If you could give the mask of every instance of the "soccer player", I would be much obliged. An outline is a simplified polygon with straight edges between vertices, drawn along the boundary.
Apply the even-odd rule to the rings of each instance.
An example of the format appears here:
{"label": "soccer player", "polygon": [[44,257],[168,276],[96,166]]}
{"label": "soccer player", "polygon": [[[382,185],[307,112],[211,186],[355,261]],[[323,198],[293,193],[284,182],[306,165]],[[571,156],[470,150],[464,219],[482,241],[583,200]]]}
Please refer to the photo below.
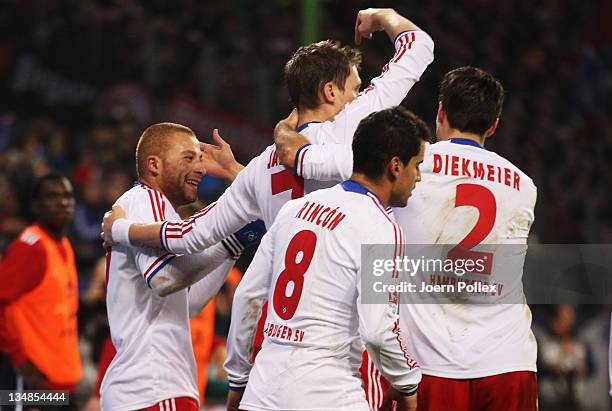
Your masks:
{"label": "soccer player", "polygon": [[[401,102],[433,59],[433,40],[413,23],[391,9],[369,9],[358,12],[355,29],[355,39],[358,44],[363,37],[370,38],[375,31],[384,31],[395,45],[396,53],[383,68],[381,73],[363,92],[359,93],[360,81],[358,74],[360,55],[358,51],[329,41],[324,41],[299,48],[285,65],[285,78],[292,102],[299,110],[299,129],[312,143],[329,144],[343,143],[350,144],[359,121],[372,112],[397,105]],[[132,243],[163,248],[171,252],[183,254],[203,250],[249,222],[260,217],[269,228],[282,206],[288,201],[320,188],[329,187],[339,181],[323,183],[302,178],[302,160],[308,156],[307,147],[297,154],[297,166],[293,172],[282,166],[276,147],[272,145],[249,163],[215,205],[198,215],[191,225],[178,221],[147,225],[123,223],[118,226],[113,224],[122,214],[111,213],[104,221],[103,228],[106,243],[118,242],[125,245],[128,238]],[[352,161],[350,154],[345,160]]]}
{"label": "soccer player", "polygon": [[[72,186],[66,177],[56,174],[49,174],[38,179],[32,190],[31,206],[37,220],[28,227],[9,245],[0,262],[0,351],[6,354],[19,376],[26,384],[19,389],[54,389],[73,390],[81,378],[82,370],[78,347],[77,324],[78,296],[78,279],[73,250],[66,233],[73,216],[75,202]],[[0,380],[0,387],[16,389],[15,381]],[[0,372],[2,363],[0,355]]]}
{"label": "soccer player", "polygon": [[[420,376],[418,365],[407,354],[400,335],[396,304],[362,304],[361,275],[369,275],[361,268],[361,244],[389,244],[387,258],[392,261],[403,248],[403,234],[388,206],[404,206],[420,177],[419,167],[429,132],[424,122],[404,108],[396,107],[371,114],[361,122],[355,134],[354,149],[354,172],[350,180],[331,188],[318,191],[286,204],[281,210],[270,230],[264,238],[235,295],[228,344],[228,358],[225,365],[231,390],[240,390],[246,386],[239,409],[248,410],[370,410],[358,375],[364,343],[381,372],[401,395],[397,399],[401,409],[416,409],[415,395]],[[251,362],[252,346],[259,309],[265,300],[270,302],[264,331],[266,338],[253,366]],[[232,391],[229,407],[236,407],[242,391]]]}
{"label": "soccer player", "polygon": [[[409,20],[390,9],[369,9],[358,12],[355,28],[355,41],[360,44],[362,38],[370,38],[375,31],[384,31],[395,45],[395,54],[383,68],[380,76],[372,80],[370,85],[358,94],[360,83],[358,72],[360,56],[356,50],[326,41],[299,48],[285,65],[285,78],[291,99],[299,111],[300,130],[313,143],[336,144],[350,144],[359,121],[372,112],[397,105],[402,101],[433,59],[433,40]],[[105,218],[103,231],[108,245],[117,240],[121,245],[137,244],[163,248],[170,252],[182,254],[202,250],[254,219],[261,218],[267,227],[271,225],[280,208],[288,201],[320,188],[329,187],[341,180],[350,176],[350,172],[333,181],[322,182],[304,179],[300,165],[309,155],[307,148],[300,151],[294,172],[287,170],[278,159],[284,156],[271,145],[260,155],[251,161],[216,203],[186,222],[174,221],[162,224],[144,225],[132,224],[127,219],[121,224],[112,224],[123,215],[116,212]],[[350,153],[342,159],[334,160],[337,164],[353,160]],[[333,180],[327,177],[320,180]]]}
{"label": "soccer player", "polygon": [[[107,279],[107,307],[112,340],[117,352],[107,370],[101,386],[101,405],[103,410],[165,410],[194,411],[198,409],[198,390],[196,384],[196,367],[189,328],[189,316],[197,313],[220,289],[237,256],[227,251],[226,246],[218,243],[203,252],[187,256],[180,256],[157,249],[114,246],[107,251],[106,261]],[[145,223],[179,218],[175,208],[196,201],[198,183],[205,172],[201,146],[191,129],[174,123],[160,123],[147,128],[139,139],[136,151],[136,163],[139,183],[120,197],[117,202],[131,220]],[[227,174],[234,175],[239,170],[234,161],[224,165]],[[233,159],[228,146],[216,157]]]}
{"label": "soccer player", "polygon": [[[407,207],[395,210],[398,222],[409,234],[406,242],[414,244],[502,244],[518,253],[512,261],[520,261],[520,270],[514,274],[520,279],[528,234],[533,220],[537,192],[534,183],[528,176],[506,159],[484,148],[484,142],[497,130],[504,94],[502,86],[491,74],[474,67],[463,67],[447,72],[440,85],[436,133],[440,142],[427,146],[422,171],[422,180]],[[419,410],[535,410],[537,406],[536,371],[536,342],[531,330],[531,313],[528,306],[516,300],[517,304],[491,304],[487,305],[463,304],[436,305],[432,304],[403,304],[400,309],[402,328],[407,332],[406,339],[421,365],[424,377],[419,390]],[[321,178],[331,173],[343,174],[333,170],[334,163],[325,170],[326,158],[338,156],[333,150],[346,151],[341,156],[346,157],[350,147],[309,146],[311,155],[303,162],[314,161],[318,168],[309,168],[308,178]],[[306,139],[288,131],[282,124],[276,130],[283,135],[276,144],[292,140],[291,147],[307,144]],[[345,174],[352,167],[348,161],[343,164]],[[482,281],[493,281],[494,277],[483,276]],[[436,282],[443,283],[449,279],[439,277]]]}

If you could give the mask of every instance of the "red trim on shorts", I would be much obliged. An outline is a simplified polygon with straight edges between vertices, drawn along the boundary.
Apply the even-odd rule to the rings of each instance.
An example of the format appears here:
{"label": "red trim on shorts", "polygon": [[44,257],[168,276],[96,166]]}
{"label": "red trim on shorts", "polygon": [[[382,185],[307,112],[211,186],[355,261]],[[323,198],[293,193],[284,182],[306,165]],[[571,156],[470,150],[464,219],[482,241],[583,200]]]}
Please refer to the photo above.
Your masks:
{"label": "red trim on shorts", "polygon": [[437,377],[424,374],[417,393],[418,411],[470,411],[475,410],[500,411],[537,411],[537,388],[536,373],[529,371],[517,371],[479,378],[465,379],[458,379]]}
{"label": "red trim on shorts", "polygon": [[172,398],[161,401],[154,405],[138,410],[141,411],[198,411],[198,403],[195,399],[188,397],[181,397],[177,398]]}

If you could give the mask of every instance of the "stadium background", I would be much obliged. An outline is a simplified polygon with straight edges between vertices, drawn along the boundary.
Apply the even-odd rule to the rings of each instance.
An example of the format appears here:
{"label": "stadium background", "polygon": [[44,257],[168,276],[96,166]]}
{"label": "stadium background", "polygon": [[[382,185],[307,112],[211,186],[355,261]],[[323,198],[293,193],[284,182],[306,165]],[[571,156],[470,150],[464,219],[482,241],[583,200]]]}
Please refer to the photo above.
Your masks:
{"label": "stadium background", "polygon": [[[361,7],[392,6],[429,32],[436,43],[435,60],[403,104],[424,118],[434,129],[437,85],[443,73],[460,65],[477,65],[490,71],[500,79],[507,92],[501,124],[488,146],[524,170],[538,185],[536,217],[530,241],[545,243],[612,243],[612,106],[612,1],[566,0],[465,1],[423,0],[406,2],[293,0],[260,1],[242,0],[215,1],[59,0],[31,1],[8,0],[0,5],[0,252],[31,219],[26,200],[33,179],[53,169],[70,176],[77,194],[77,208],[70,236],[77,254],[82,305],[79,317],[84,361],[89,365],[78,393],[87,398],[95,380],[95,368],[105,330],[104,308],[96,275],[103,252],[98,236],[101,216],[134,179],[134,146],[143,128],[157,121],[174,121],[192,127],[202,139],[208,139],[213,126],[231,143],[237,158],[245,163],[270,143],[272,125],[292,109],[282,81],[282,65],[298,45],[326,38],[352,43],[354,17]],[[560,373],[554,364],[539,364],[541,397],[568,398],[563,404],[571,410],[609,410],[607,345],[610,317],[605,307],[589,306],[564,308],[534,307],[534,325],[544,351],[548,341],[570,341],[585,353],[584,367],[572,367],[572,355],[562,360],[570,368]],[[392,51],[388,39],[382,33],[363,46],[364,58],[361,75],[364,82],[375,76]],[[224,190],[224,183],[205,177],[199,189],[203,202],[214,200]],[[223,339],[229,314],[228,291],[224,303],[218,304],[216,334]],[[223,379],[212,363],[211,377]]]}

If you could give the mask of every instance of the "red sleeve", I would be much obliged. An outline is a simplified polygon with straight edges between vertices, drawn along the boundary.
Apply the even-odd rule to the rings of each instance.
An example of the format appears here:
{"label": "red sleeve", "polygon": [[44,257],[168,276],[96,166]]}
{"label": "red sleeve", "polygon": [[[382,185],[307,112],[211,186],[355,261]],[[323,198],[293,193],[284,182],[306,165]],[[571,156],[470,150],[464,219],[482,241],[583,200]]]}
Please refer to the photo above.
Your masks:
{"label": "red sleeve", "polygon": [[100,395],[100,387],[106,371],[108,367],[112,361],[116,353],[115,347],[113,346],[112,341],[109,335],[104,342],[101,353],[98,366],[98,377],[96,385],[96,390],[95,388],[94,393],[98,398]]}
{"label": "red sleeve", "polygon": [[18,238],[11,244],[10,244],[0,262],[0,304],[7,304],[17,299],[23,294],[33,289],[42,281],[46,267],[46,259],[44,247],[39,240],[32,244],[27,243]]}
{"label": "red sleeve", "polygon": [[21,343],[19,337],[15,332],[15,328],[13,324],[9,322],[8,318],[6,316],[6,306],[0,305],[0,353],[5,353],[10,359],[12,364],[15,366],[22,364],[26,359],[21,348]]}

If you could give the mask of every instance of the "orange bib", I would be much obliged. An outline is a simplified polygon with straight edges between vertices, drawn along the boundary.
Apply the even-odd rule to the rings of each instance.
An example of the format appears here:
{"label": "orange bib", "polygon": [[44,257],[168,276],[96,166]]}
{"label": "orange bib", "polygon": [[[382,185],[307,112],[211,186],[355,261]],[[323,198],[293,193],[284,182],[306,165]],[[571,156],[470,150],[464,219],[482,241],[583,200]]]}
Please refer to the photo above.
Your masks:
{"label": "orange bib", "polygon": [[46,231],[36,225],[32,225],[24,231],[36,236],[44,247],[46,255],[46,268],[43,279],[39,285],[6,307],[6,318],[10,326],[18,336],[23,354],[46,376],[52,387],[71,387],[81,379],[82,369],[78,347],[77,324],[78,297],[77,274],[73,250],[68,239],[64,237],[60,242],[55,241]]}

